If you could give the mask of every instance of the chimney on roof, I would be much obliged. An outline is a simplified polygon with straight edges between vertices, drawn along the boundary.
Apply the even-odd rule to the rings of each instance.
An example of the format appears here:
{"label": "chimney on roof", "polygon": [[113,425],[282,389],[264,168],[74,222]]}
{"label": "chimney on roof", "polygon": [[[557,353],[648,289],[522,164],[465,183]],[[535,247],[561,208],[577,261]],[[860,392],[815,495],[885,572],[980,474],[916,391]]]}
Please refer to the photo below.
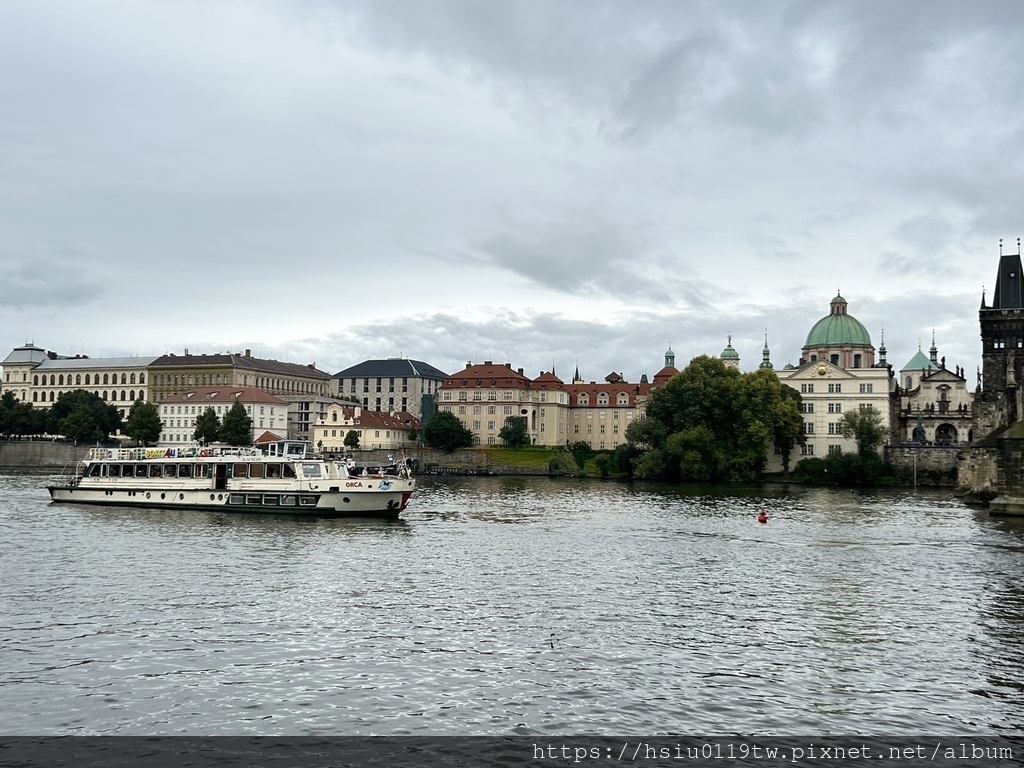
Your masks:
{"label": "chimney on roof", "polygon": [[524,371],[522,367],[521,367],[517,369],[517,373],[521,375],[523,375]]}
{"label": "chimney on roof", "polygon": [[489,365],[493,365],[493,362],[488,360],[484,362],[484,365],[491,366]]}
{"label": "chimney on roof", "polygon": [[467,361],[466,366],[468,368],[472,366],[472,361],[470,360],[471,361]]}
{"label": "chimney on roof", "polygon": [[249,357],[251,357],[251,350],[249,349],[245,349],[245,351],[244,356],[248,358]]}

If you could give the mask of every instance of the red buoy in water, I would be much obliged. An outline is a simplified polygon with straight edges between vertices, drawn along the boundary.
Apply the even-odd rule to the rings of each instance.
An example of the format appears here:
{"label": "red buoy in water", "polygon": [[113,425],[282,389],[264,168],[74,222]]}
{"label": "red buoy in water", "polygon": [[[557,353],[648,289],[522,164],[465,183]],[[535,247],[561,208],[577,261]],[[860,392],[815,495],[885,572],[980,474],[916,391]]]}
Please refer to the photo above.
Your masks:
{"label": "red buoy in water", "polygon": [[766,524],[768,521],[768,517],[766,512],[762,511],[759,515],[757,519],[759,523]]}

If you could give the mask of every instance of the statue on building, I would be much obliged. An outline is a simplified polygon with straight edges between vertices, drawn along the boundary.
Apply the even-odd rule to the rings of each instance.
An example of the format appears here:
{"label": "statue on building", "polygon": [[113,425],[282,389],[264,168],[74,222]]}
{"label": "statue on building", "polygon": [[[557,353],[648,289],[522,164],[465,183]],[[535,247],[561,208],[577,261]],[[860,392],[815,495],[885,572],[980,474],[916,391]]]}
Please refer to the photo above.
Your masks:
{"label": "statue on building", "polygon": [[918,412],[917,423],[913,430],[912,436],[913,442],[922,443],[926,442],[926,432],[922,422],[922,416],[920,412]]}

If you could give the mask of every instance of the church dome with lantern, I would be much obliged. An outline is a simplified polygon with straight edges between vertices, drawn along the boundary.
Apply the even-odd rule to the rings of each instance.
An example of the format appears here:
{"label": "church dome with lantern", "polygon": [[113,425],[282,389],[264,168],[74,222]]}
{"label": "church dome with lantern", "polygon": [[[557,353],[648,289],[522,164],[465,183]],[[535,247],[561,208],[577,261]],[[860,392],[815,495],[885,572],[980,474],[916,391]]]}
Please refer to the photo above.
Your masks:
{"label": "church dome with lantern", "polygon": [[848,312],[848,303],[839,293],[830,303],[830,313],[816,322],[808,334],[806,342],[802,350],[804,360],[827,360],[845,369],[873,367],[875,351],[868,332],[864,325]]}

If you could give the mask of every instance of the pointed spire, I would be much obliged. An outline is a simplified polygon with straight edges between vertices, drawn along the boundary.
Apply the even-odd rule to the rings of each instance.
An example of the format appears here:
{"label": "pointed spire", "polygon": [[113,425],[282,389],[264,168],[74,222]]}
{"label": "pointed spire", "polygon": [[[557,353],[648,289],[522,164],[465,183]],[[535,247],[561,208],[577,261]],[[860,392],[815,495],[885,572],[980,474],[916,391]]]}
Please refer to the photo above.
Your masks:
{"label": "pointed spire", "polygon": [[929,358],[932,364],[938,367],[937,348],[935,342],[935,331],[933,326],[932,333],[932,343],[929,352]]}
{"label": "pointed spire", "polygon": [[768,346],[767,331],[765,331],[764,344],[762,355],[763,359],[759,367],[763,369],[772,369],[773,366],[770,360],[770,351]]}
{"label": "pointed spire", "polygon": [[665,354],[665,368],[675,368],[675,355],[670,344],[669,347]]}
{"label": "pointed spire", "polygon": [[886,355],[887,351],[885,346],[884,337],[884,325],[881,329],[881,341],[879,349],[879,359],[876,367],[887,367]]}

